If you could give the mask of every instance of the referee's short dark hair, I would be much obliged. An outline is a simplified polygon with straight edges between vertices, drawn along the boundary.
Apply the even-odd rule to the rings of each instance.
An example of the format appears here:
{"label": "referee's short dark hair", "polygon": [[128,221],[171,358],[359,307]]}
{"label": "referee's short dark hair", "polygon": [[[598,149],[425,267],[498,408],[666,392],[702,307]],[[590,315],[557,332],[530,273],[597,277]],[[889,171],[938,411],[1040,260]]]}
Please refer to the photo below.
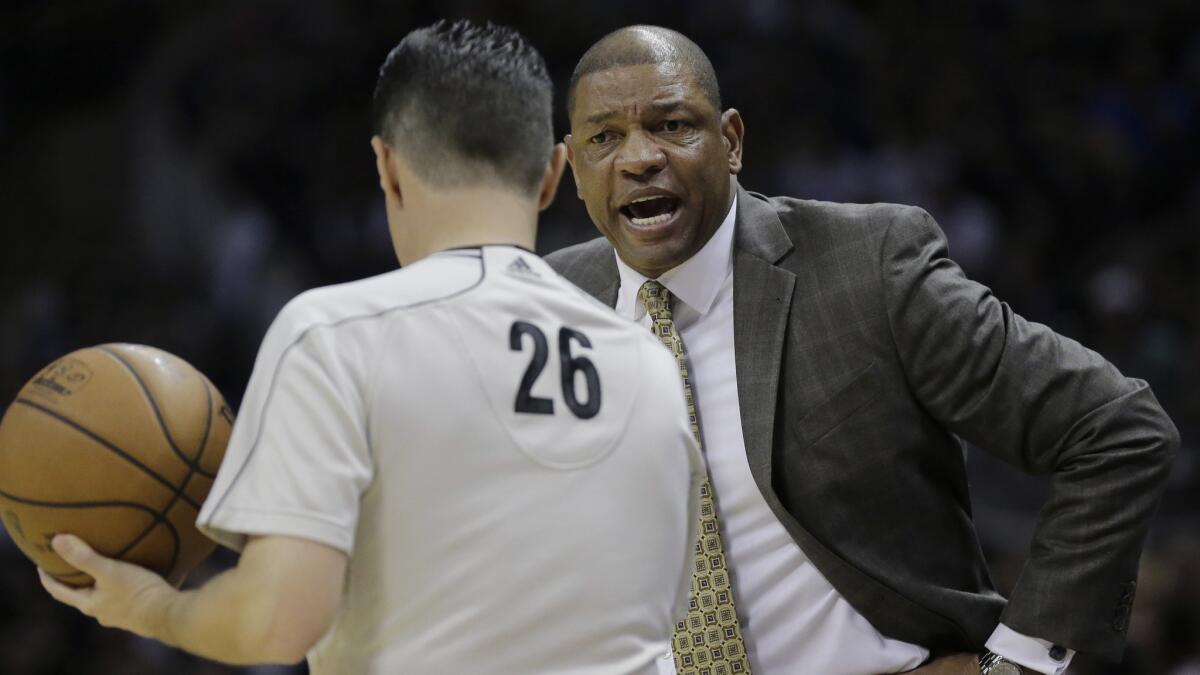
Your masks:
{"label": "referee's short dark hair", "polygon": [[479,24],[464,20],[444,21],[408,33],[388,55],[380,70],[373,101],[373,131],[403,156],[421,178],[439,189],[486,184],[514,187],[527,193],[537,190],[553,149],[552,87],[542,55],[514,29],[489,23]]}

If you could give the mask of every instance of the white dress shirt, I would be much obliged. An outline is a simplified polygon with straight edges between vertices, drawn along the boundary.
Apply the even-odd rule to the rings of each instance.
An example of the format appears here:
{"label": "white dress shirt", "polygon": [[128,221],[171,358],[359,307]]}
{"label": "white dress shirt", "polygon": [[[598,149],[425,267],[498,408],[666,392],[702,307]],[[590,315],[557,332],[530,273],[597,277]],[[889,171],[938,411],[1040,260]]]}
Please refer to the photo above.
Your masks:
{"label": "white dress shirt", "polygon": [[[742,433],[734,351],[732,254],[737,204],[736,197],[720,228],[699,252],[658,279],[674,296],[673,318],[688,354],[706,456],[720,516],[726,557],[731,570],[735,601],[752,670],[757,675],[793,675],[797,673],[821,673],[827,675],[871,675],[902,672],[919,666],[930,654],[924,647],[884,637],[834,589],[800,549],[767,505],[750,471]],[[1048,657],[1050,643],[1024,636],[1000,624],[987,643],[989,649],[1027,667],[1061,675],[1073,652],[1060,662]],[[615,310],[649,328],[650,320],[636,294],[647,278],[630,267],[617,255],[620,286]]]}

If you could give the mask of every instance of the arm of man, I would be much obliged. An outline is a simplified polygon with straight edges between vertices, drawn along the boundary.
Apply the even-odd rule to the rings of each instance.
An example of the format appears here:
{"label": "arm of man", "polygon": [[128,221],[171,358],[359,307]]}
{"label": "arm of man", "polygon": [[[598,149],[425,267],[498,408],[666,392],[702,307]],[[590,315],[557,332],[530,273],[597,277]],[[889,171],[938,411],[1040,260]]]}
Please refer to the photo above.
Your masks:
{"label": "arm of man", "polygon": [[[996,629],[1021,642],[1035,639],[1116,659],[1122,651],[1139,558],[1149,522],[1165,486],[1169,465],[1179,445],[1179,435],[1144,381],[1124,377],[1098,354],[1042,325],[1023,320],[982,285],[970,281],[948,257],[945,237],[927,213],[910,207],[896,212],[881,246],[881,273],[894,340],[913,393],[930,415],[950,431],[1030,474],[1052,474],[1052,490],[1036,526],[1029,558]],[[1042,660],[1033,668],[1047,672],[1061,671],[1066,655],[1054,649],[1063,658]]]}
{"label": "arm of man", "polygon": [[74,535],[58,535],[53,542],[53,547],[67,562],[94,577],[95,584],[88,588],[74,588],[61,584],[39,570],[42,584],[53,597],[96,619],[101,625],[124,629],[213,660],[237,665],[298,662],[330,628],[338,610],[347,559],[345,552],[309,540],[280,536],[251,537],[236,565],[194,590],[178,591],[156,574],[142,567],[101,556]]}

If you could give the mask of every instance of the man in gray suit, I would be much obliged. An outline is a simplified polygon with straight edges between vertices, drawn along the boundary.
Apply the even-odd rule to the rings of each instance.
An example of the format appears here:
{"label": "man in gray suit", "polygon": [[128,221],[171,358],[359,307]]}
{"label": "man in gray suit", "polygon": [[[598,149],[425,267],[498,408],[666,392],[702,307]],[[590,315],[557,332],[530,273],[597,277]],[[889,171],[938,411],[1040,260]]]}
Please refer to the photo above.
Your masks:
{"label": "man in gray suit", "polygon": [[[693,612],[675,631],[675,659],[679,673],[842,674],[919,671],[925,673],[1063,673],[1075,649],[1115,659],[1122,653],[1143,540],[1180,440],[1145,381],[1124,377],[1098,354],[1016,314],[949,260],[944,236],[927,212],[909,206],[837,204],[755,194],[739,186],[744,126],[737,110],[722,110],[716,78],[705,54],[686,37],[665,29],[637,25],[608,35],[589,50],[575,69],[568,94],[571,133],[565,139],[580,198],[604,237],[557,252],[546,259],[566,277],[619,312],[648,326],[677,352],[708,460],[716,510],[697,549]],[[968,441],[1030,474],[1051,474],[1052,490],[1037,526],[1027,564],[1007,602],[994,590],[971,519],[963,441]]]}

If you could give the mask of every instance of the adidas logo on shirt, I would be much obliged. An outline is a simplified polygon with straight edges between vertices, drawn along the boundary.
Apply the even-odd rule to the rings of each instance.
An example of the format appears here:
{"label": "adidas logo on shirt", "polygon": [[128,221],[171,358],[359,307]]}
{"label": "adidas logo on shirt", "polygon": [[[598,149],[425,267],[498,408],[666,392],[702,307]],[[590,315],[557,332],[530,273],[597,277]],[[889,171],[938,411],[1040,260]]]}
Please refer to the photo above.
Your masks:
{"label": "adidas logo on shirt", "polygon": [[534,277],[540,278],[540,275],[525,261],[523,257],[517,257],[510,263],[506,269],[508,273],[519,276]]}

